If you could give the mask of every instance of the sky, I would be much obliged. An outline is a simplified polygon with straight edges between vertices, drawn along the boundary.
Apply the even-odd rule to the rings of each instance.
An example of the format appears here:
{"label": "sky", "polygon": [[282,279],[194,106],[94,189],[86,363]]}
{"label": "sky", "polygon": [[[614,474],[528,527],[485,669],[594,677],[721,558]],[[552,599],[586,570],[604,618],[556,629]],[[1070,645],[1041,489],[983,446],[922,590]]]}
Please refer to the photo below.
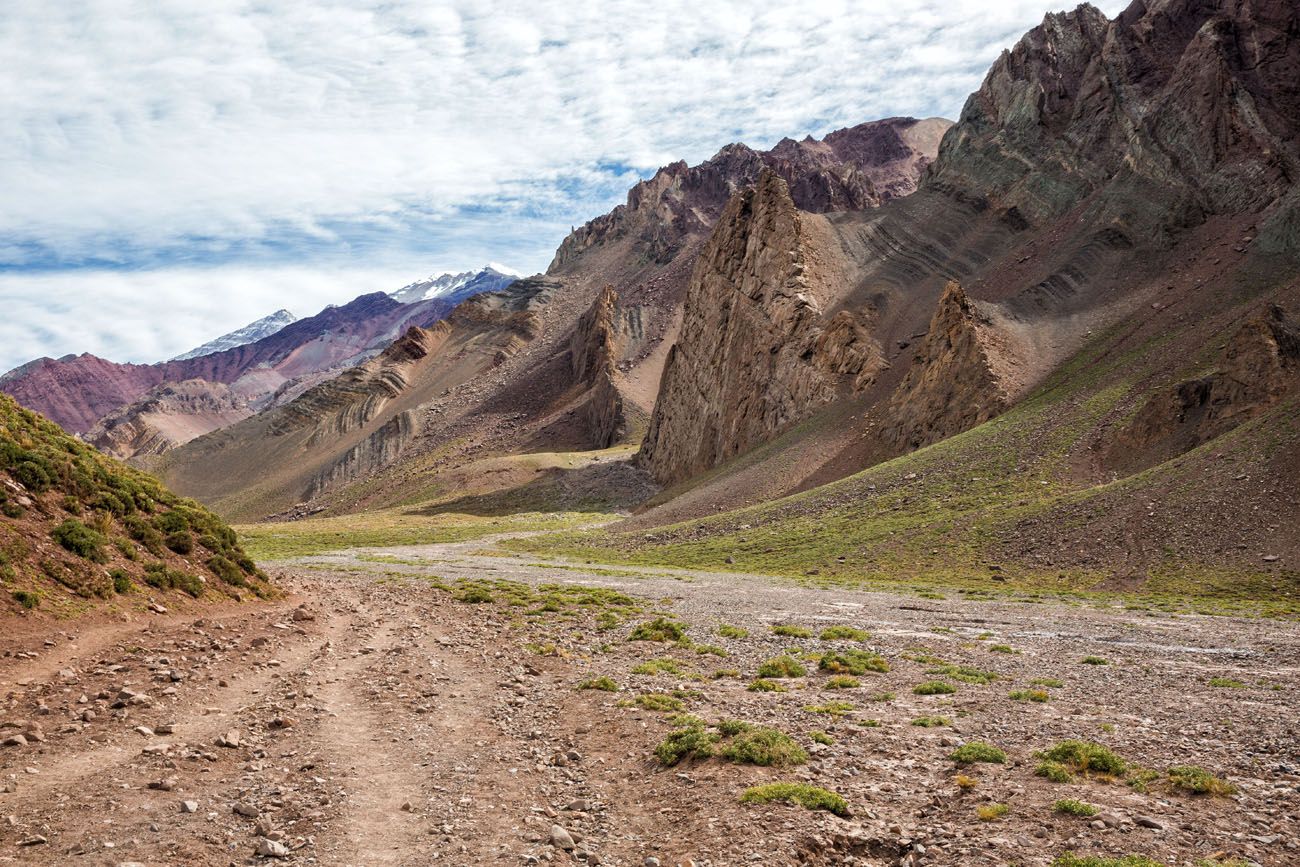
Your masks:
{"label": "sky", "polygon": [[[440,0],[77,0],[7,0],[0,22],[0,343],[0,371],[42,355],[90,352],[120,361],[162,360],[284,306],[300,317],[365,292],[395,289],[429,275],[501,262],[522,273],[542,271],[567,231],[623,201],[629,185],[674,159],[702,162],[732,140],[758,147],[895,115],[955,117],[994,59],[1060,0],[821,1],[535,0],[528,2],[444,2]],[[1113,16],[1125,3],[1105,0],[1095,4]]]}

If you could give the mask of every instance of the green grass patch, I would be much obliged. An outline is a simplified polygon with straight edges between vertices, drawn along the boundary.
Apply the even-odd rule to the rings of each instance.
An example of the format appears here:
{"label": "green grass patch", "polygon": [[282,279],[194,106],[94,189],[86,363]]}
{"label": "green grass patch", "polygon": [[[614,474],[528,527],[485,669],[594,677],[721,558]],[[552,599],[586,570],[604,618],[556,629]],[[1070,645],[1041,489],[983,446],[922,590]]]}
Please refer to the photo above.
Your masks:
{"label": "green grass patch", "polygon": [[818,661],[818,669],[833,674],[846,674],[858,676],[871,672],[878,673],[887,673],[890,669],[888,662],[877,654],[867,651],[855,649],[828,652],[821,654]]}
{"label": "green grass patch", "polygon": [[923,715],[912,720],[911,725],[924,728],[931,728],[942,727],[951,725],[951,720],[947,717],[935,715]]}
{"label": "green grass patch", "polygon": [[840,701],[833,701],[817,705],[809,705],[802,708],[808,712],[829,715],[833,717],[841,717],[853,712],[855,708],[851,703]]}
{"label": "green grass patch", "polygon": [[846,689],[852,689],[860,687],[860,683],[856,678],[846,675],[836,675],[829,678],[824,685],[824,688],[837,690]]}
{"label": "green grass patch", "polygon": [[1238,791],[1236,786],[1216,777],[1208,771],[1198,766],[1185,765],[1168,768],[1168,780],[1173,789],[1192,794],[1205,794],[1226,797],[1234,794]]}
{"label": "green grass patch", "polygon": [[617,692],[620,688],[616,681],[607,676],[584,679],[577,685],[577,689],[584,690],[597,690],[611,692]]}
{"label": "green grass patch", "polygon": [[754,692],[786,692],[787,688],[778,682],[767,678],[757,678],[748,685],[747,690]]}
{"label": "green grass patch", "polygon": [[759,679],[780,678],[797,678],[806,676],[807,671],[799,662],[789,655],[782,655],[765,661],[758,668],[757,675]]}
{"label": "green grass patch", "polygon": [[998,764],[1004,764],[1007,758],[1004,751],[992,745],[978,741],[971,741],[957,748],[949,757],[953,761],[959,764],[989,763]]}
{"label": "green grass patch", "polygon": [[721,637],[738,640],[747,638],[749,634],[748,630],[729,624],[723,624],[718,627],[718,633]]}
{"label": "green grass patch", "polygon": [[803,783],[778,782],[765,784],[746,789],[740,797],[740,804],[764,804],[780,802],[802,807],[809,810],[823,810],[842,817],[850,816],[848,803],[839,795],[831,791]]}
{"label": "green grass patch", "polygon": [[1095,773],[1111,776],[1122,776],[1128,768],[1128,763],[1109,749],[1096,743],[1079,740],[1066,740],[1039,755],[1041,759],[1061,765],[1073,774],[1088,774]]}
{"label": "green grass patch", "polygon": [[1209,679],[1208,686],[1219,688],[1242,689],[1247,688],[1247,684],[1241,681],[1232,678],[1216,676]]}
{"label": "green grass patch", "polygon": [[812,631],[804,627],[793,625],[784,624],[771,626],[771,630],[774,635],[785,637],[804,638],[811,638],[813,634]]}
{"label": "green grass patch", "polygon": [[664,617],[658,617],[651,621],[641,623],[636,626],[628,637],[628,641],[676,642],[685,639],[687,628],[684,624]]}
{"label": "green grass patch", "polygon": [[918,685],[912,689],[914,694],[923,696],[953,694],[957,692],[957,687],[943,681],[930,681]]}
{"label": "green grass patch", "polygon": [[1079,856],[1069,851],[1056,857],[1052,863],[1052,867],[1169,867],[1163,862],[1154,860],[1145,856],[1133,854],[1120,856]]}
{"label": "green grass patch", "polygon": [[1003,803],[990,803],[976,808],[976,815],[979,820],[985,822],[990,822],[1002,819],[1010,812],[1009,806]]}
{"label": "green grass patch", "polygon": [[1050,701],[1050,695],[1044,690],[1021,690],[1011,691],[1008,696],[1014,701],[1027,702],[1044,703]]}
{"label": "green grass patch", "polygon": [[864,630],[845,625],[833,625],[823,629],[819,637],[822,641],[841,640],[846,640],[862,642],[870,639],[870,633]]}
{"label": "green grass patch", "polygon": [[1099,809],[1094,805],[1074,799],[1062,799],[1056,801],[1053,806],[1053,811],[1060,814],[1088,818],[1098,815]]}

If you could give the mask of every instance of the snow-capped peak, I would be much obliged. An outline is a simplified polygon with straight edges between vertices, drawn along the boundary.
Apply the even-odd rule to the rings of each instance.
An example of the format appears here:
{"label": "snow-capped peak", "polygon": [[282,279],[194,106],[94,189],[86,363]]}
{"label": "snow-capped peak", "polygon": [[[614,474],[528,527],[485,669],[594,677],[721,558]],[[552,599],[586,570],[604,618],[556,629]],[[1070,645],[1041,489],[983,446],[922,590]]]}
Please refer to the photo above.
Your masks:
{"label": "snow-capped peak", "polygon": [[276,333],[297,319],[289,310],[281,309],[246,326],[219,337],[185,353],[174,357],[172,360],[185,360],[231,349],[255,342]]}
{"label": "snow-capped peak", "polygon": [[437,298],[459,301],[477,294],[503,289],[522,275],[498,263],[490,263],[480,270],[436,275],[412,283],[396,291],[390,293],[390,297],[402,303],[412,303]]}

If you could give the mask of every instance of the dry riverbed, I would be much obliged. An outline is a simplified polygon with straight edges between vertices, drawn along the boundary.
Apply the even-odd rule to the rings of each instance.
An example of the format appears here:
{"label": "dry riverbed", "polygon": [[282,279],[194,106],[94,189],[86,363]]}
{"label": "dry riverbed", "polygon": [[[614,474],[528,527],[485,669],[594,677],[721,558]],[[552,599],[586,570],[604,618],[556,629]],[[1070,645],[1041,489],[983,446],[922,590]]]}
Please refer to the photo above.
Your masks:
{"label": "dry riverbed", "polygon": [[[481,552],[477,542],[349,552],[301,560],[281,570],[289,600],[201,617],[160,614],[128,623],[68,625],[62,635],[0,638],[0,854],[3,863],[122,865],[283,863],[349,865],[586,863],[615,865],[1050,864],[1063,856],[1145,855],[1160,865],[1300,863],[1299,625],[1274,621],[1164,615],[1113,608],[943,599],[808,589],[759,577],[539,564]],[[1041,754],[1071,740],[1102,745],[1089,770],[1069,767],[1079,748],[1046,767]],[[741,803],[746,791],[772,782],[796,786],[753,793],[807,799],[813,810],[789,802]]]}

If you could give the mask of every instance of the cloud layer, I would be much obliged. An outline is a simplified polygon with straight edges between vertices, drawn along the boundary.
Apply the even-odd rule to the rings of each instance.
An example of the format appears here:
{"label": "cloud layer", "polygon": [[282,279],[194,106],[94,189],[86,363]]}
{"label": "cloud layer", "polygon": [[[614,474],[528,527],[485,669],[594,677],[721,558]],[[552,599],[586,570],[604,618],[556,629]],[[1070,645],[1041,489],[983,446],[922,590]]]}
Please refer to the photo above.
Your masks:
{"label": "cloud layer", "polygon": [[[675,158],[697,163],[734,139],[759,146],[894,114],[954,116],[997,53],[1043,17],[1043,0],[923,0],[911,3],[818,2],[523,2],[146,0],[53,4],[19,1],[0,20],[0,291],[21,312],[0,325],[0,371],[33,355],[86,349],[136,361],[166,356],[279,306],[310,313],[329,285],[337,302],[376,285],[344,285],[342,278],[397,273],[396,286],[440,268],[462,269],[493,258],[527,271],[541,269],[567,228],[610,208],[634,179]],[[134,303],[165,307],[180,317],[134,316],[90,339],[76,321],[91,314],[120,317]],[[220,312],[203,296],[228,268],[234,284],[265,273],[260,293],[234,293]],[[273,275],[313,273],[312,288]],[[123,298],[120,307],[101,306],[108,285]],[[1112,15],[1123,3],[1100,3]]]}

